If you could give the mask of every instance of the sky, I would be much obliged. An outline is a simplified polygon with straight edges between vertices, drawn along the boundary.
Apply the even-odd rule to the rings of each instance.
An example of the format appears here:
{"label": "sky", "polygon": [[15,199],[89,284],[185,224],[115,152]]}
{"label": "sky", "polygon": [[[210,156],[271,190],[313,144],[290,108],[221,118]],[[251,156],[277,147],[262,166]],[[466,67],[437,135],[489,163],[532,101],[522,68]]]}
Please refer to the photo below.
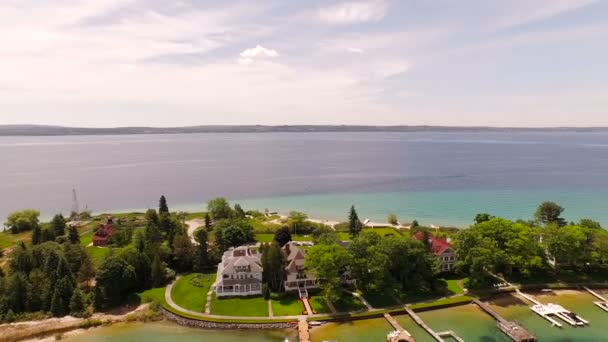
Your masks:
{"label": "sky", "polygon": [[332,124],[485,126],[608,126],[608,0],[364,0],[360,1],[234,0],[1,0],[0,5],[0,124],[43,124],[94,127],[266,124]]}

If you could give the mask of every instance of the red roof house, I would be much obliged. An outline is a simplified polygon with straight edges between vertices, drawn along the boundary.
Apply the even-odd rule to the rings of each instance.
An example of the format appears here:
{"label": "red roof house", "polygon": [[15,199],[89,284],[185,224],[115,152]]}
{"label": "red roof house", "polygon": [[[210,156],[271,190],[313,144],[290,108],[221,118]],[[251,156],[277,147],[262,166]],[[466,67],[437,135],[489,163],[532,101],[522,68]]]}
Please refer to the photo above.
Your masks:
{"label": "red roof house", "polygon": [[[439,258],[441,262],[441,271],[450,271],[454,269],[456,260],[456,256],[452,244],[445,239],[435,237],[429,233],[428,236],[429,242],[431,243],[433,254]],[[418,241],[422,241],[424,238],[424,234],[422,231],[418,231],[413,237]]]}
{"label": "red roof house", "polygon": [[94,246],[105,246],[108,244],[108,240],[111,235],[112,235],[114,231],[112,225],[113,221],[111,217],[108,220],[106,224],[102,224],[101,226],[95,233],[92,240]]}

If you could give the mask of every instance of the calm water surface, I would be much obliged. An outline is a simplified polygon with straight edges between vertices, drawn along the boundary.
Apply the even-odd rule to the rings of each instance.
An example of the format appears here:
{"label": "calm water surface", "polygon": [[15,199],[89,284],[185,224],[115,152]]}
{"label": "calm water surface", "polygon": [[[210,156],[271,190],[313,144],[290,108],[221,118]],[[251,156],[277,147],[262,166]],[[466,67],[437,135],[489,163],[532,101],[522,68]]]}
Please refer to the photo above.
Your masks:
{"label": "calm water surface", "polygon": [[268,207],[284,211],[299,209],[323,218],[343,218],[350,204],[355,203],[366,218],[384,220],[389,212],[397,213],[405,222],[415,218],[424,223],[468,225],[477,211],[485,211],[512,218],[530,218],[537,204],[544,200],[557,200],[567,208],[565,215],[571,221],[587,215],[608,224],[608,133],[457,133],[418,132],[414,133],[291,133],[36,137],[0,137],[0,218],[14,210],[31,207],[40,209],[46,217],[60,211],[67,213],[71,207],[71,188],[77,188],[81,206],[87,205],[95,211],[142,209],[156,206],[160,194],[166,194],[173,209],[202,210],[204,201],[217,196],[224,196],[260,209]]}

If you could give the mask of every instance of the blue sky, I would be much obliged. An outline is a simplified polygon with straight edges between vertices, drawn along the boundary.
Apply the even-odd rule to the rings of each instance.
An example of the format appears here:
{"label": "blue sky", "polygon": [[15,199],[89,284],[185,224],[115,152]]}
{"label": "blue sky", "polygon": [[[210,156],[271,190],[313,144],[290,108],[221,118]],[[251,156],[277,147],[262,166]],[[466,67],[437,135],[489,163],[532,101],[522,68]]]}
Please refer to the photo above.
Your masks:
{"label": "blue sky", "polygon": [[608,1],[596,0],[379,0],[340,2],[321,1],[91,0],[5,0],[0,3],[0,124],[32,123],[83,126],[125,126],[129,125],[174,126],[209,124],[326,124],[547,126],[608,126]]}

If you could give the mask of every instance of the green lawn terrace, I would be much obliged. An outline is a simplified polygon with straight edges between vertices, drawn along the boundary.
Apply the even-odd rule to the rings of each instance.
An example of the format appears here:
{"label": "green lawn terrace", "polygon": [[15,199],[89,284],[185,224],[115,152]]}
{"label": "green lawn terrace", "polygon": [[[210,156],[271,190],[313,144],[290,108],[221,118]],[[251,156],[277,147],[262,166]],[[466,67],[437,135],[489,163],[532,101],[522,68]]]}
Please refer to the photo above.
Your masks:
{"label": "green lawn terrace", "polygon": [[207,295],[211,287],[215,281],[216,275],[215,273],[202,274],[203,273],[194,273],[182,277],[178,280],[177,280],[172,289],[171,296],[176,304],[185,309],[197,312],[205,312],[205,308],[207,301]]}

